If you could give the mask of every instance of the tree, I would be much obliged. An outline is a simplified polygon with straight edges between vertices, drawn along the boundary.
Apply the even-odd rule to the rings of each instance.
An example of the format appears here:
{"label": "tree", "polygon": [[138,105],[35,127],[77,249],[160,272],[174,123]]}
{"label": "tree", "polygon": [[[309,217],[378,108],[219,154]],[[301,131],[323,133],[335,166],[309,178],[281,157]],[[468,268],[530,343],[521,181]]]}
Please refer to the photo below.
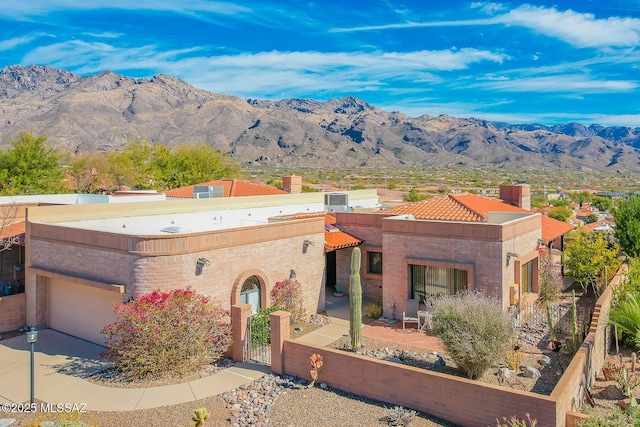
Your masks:
{"label": "tree", "polygon": [[538,302],[542,303],[549,302],[554,302],[558,300],[558,295],[562,287],[562,277],[560,265],[559,265],[553,261],[553,257],[549,249],[541,249],[539,257],[539,297]]}
{"label": "tree", "polygon": [[568,218],[570,218],[573,214],[572,210],[566,207],[557,207],[550,209],[547,214],[550,217],[556,219],[560,221],[566,222]]}
{"label": "tree", "polygon": [[599,211],[611,211],[613,207],[613,202],[610,198],[599,196],[595,196],[592,202],[592,205],[596,207]]}
{"label": "tree", "polygon": [[423,200],[427,197],[426,196],[420,193],[414,188],[413,188],[404,196],[404,200],[410,202],[414,202]]}
{"label": "tree", "polygon": [[569,273],[582,287],[585,292],[590,284],[593,289],[594,293],[598,294],[600,289],[607,285],[604,282],[605,276],[612,277],[615,272],[620,265],[620,262],[617,257],[619,251],[619,247],[617,243],[607,240],[602,233],[594,232],[590,233],[580,232],[573,241],[567,244],[565,251],[564,262],[565,266]]}
{"label": "tree", "polygon": [[67,166],[67,175],[69,179],[69,188],[80,193],[94,194],[103,191],[109,191],[117,187],[114,181],[108,173],[109,168],[106,155],[102,154],[68,154],[65,162]]}
{"label": "tree", "polygon": [[640,195],[635,195],[624,201],[619,201],[617,208],[614,209],[613,213],[616,224],[615,235],[619,242],[624,252],[631,257],[640,257]]}
{"label": "tree", "polygon": [[12,148],[0,153],[0,170],[4,171],[0,175],[0,194],[7,195],[42,194],[51,194],[68,192],[63,183],[64,170],[59,163],[61,157],[56,150],[45,145],[47,135],[34,136],[33,132],[27,132],[21,131],[17,138],[11,140]]}
{"label": "tree", "polygon": [[593,223],[598,221],[598,216],[594,214],[591,214],[587,216],[587,221],[586,221],[588,224]]}

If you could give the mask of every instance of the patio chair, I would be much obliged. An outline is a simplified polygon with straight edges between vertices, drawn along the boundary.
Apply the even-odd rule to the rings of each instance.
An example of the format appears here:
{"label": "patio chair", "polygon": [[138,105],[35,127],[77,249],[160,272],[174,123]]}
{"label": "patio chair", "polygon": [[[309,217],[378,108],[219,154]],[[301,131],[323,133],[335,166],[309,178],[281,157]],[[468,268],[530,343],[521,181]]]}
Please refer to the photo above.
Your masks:
{"label": "patio chair", "polygon": [[403,314],[403,329],[407,328],[406,327],[406,323],[414,323],[419,324],[418,313],[419,302],[415,299],[406,299]]}

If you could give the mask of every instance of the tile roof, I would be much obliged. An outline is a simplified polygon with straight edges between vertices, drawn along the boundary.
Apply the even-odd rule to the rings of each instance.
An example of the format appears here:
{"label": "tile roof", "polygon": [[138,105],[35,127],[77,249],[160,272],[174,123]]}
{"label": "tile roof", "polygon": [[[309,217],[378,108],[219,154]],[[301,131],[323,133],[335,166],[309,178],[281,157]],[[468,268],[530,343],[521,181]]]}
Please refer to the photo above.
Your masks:
{"label": "tile roof", "polygon": [[287,215],[286,218],[291,219],[302,219],[320,217],[324,217],[325,223],[325,250],[329,252],[349,247],[356,246],[364,242],[363,241],[343,231],[335,225],[337,221],[335,217],[326,213],[319,212],[317,213],[309,213],[294,215]]}
{"label": "tile roof", "polygon": [[485,220],[482,216],[457,202],[452,196],[443,196],[441,197],[436,197],[419,202],[406,204],[386,210],[386,212],[394,215],[407,214],[411,214],[417,219],[455,221],[464,221],[481,222]]}
{"label": "tile roof", "polygon": [[24,236],[26,229],[26,225],[25,221],[19,221],[9,225],[5,226],[0,233],[0,239],[9,239],[14,237],[18,237],[19,244],[24,245]]}
{"label": "tile roof", "polygon": [[[288,193],[275,187],[243,180],[226,179],[202,183],[196,185],[209,186],[219,186],[223,187],[223,193],[224,197],[255,196],[262,195],[288,194]],[[193,198],[194,190],[194,185],[165,191],[166,197],[181,198]]]}
{"label": "tile roof", "polygon": [[360,245],[362,241],[351,235],[334,227],[333,226],[334,230],[325,230],[325,249],[330,252],[335,250]]}
{"label": "tile roof", "polygon": [[550,217],[543,215],[542,218],[542,239],[543,239],[549,242],[563,235],[576,228],[576,226],[565,222],[560,221]]}
{"label": "tile roof", "polygon": [[[386,210],[387,213],[396,214],[411,214],[418,219],[453,221],[484,222],[488,212],[533,213],[524,209],[505,203],[500,200],[477,195],[461,194],[443,197],[437,197],[420,202],[407,204],[394,208]],[[550,241],[574,229],[573,225],[542,215],[542,239]]]}

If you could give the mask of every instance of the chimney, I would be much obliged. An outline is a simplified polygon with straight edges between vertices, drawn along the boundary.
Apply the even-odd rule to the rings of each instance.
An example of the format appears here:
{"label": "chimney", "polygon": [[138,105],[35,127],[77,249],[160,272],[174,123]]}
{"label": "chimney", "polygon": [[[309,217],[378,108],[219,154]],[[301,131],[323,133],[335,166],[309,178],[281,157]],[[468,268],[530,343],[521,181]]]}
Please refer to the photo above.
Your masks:
{"label": "chimney", "polygon": [[288,176],[283,176],[283,190],[289,193],[295,194],[302,192],[302,180],[301,176],[292,175]]}
{"label": "chimney", "polygon": [[527,210],[531,210],[530,195],[530,185],[526,184],[519,184],[515,185],[500,185],[499,190],[500,195],[499,196],[503,201],[505,203]]}

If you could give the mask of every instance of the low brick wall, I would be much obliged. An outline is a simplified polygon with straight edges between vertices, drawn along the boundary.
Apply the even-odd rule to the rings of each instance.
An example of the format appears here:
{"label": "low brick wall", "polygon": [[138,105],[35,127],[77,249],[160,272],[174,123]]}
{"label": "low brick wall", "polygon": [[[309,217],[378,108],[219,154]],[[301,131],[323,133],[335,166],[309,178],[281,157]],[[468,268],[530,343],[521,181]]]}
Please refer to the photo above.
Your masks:
{"label": "low brick wall", "polygon": [[[589,331],[582,345],[576,354],[551,394],[551,398],[557,402],[557,415],[559,419],[565,414],[574,411],[578,411],[584,402],[586,391],[592,388],[596,376],[601,370],[608,352],[610,332],[610,328],[606,326],[611,305],[614,288],[620,284],[626,271],[626,266],[623,266],[612,279],[608,287],[599,298],[596,303]],[[573,418],[569,420],[570,416],[566,414],[566,426],[571,425]]]}
{"label": "low brick wall", "polygon": [[26,294],[23,293],[0,297],[0,332],[4,332],[18,329],[26,324]]}
{"label": "low brick wall", "polygon": [[555,403],[547,396],[505,388],[390,362],[375,359],[329,348],[321,348],[289,340],[284,340],[284,373],[302,378],[309,379],[310,357],[313,353],[320,353],[324,359],[324,365],[320,373],[318,381],[326,383],[331,387],[392,404],[400,405],[411,408],[469,427],[496,425],[496,418],[516,416],[524,417],[527,412],[536,416],[539,426],[556,426],[556,412]]}

